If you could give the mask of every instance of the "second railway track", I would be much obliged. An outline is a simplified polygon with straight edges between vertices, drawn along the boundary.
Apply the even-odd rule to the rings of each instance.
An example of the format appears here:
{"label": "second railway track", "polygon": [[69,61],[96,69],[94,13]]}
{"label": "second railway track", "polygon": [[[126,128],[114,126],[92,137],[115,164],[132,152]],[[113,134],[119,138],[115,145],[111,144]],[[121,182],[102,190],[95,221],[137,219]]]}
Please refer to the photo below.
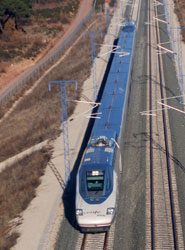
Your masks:
{"label": "second railway track", "polygon": [[[158,20],[157,22],[159,7],[152,2],[154,1],[149,1],[148,10],[148,70],[148,119],[149,126],[148,129],[149,133],[148,140],[149,138],[148,146],[149,144],[148,161],[149,163],[147,173],[148,179],[146,188],[151,191],[147,191],[148,202],[147,205],[147,223],[146,227],[147,237],[147,249],[184,249],[182,237],[182,232],[180,215],[178,205],[178,201],[175,176],[173,164],[170,159],[171,151],[170,137],[167,110],[164,109],[163,105],[166,101],[165,88],[165,80],[163,74],[163,63],[162,54],[159,48],[160,40],[160,25]],[[160,7],[162,6],[162,1]],[[154,17],[156,21],[154,22]]]}

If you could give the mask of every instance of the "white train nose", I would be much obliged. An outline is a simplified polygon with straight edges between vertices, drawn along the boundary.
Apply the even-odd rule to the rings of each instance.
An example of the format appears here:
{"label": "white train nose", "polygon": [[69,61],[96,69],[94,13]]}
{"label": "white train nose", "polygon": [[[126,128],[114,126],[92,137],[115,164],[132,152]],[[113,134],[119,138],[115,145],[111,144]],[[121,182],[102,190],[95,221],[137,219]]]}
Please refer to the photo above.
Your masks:
{"label": "white train nose", "polygon": [[[80,218],[80,220],[78,220],[78,225],[80,226],[81,232],[102,232],[107,231],[109,230],[112,223],[112,219],[111,218],[107,219],[106,220],[104,216],[103,218],[91,218],[87,220],[88,219]],[[88,220],[88,224],[87,222]]]}
{"label": "white train nose", "polygon": [[113,220],[113,216],[112,215],[108,216],[99,216],[95,215],[97,216],[78,216],[77,219],[78,225],[81,227],[101,227],[110,226]]}

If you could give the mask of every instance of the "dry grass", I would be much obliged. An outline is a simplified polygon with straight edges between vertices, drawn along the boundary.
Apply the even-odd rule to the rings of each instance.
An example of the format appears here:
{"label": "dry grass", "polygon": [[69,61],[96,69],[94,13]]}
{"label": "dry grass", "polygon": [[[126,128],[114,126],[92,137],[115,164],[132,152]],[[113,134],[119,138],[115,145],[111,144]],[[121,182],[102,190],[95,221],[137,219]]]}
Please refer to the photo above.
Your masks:
{"label": "dry grass", "polygon": [[[79,99],[83,84],[90,74],[91,68],[91,44],[90,39],[87,35],[86,39],[82,38],[71,51],[67,58],[50,72],[29,95],[24,98],[13,111],[10,116],[3,120],[0,127],[0,140],[1,144],[0,151],[0,162],[16,154],[37,143],[49,138],[53,138],[58,135],[61,122],[60,91],[59,86],[54,86],[51,92],[48,92],[48,81],[53,80],[78,80],[78,90],[74,92],[74,85],[70,83],[67,87],[68,100],[73,99]],[[19,235],[16,231],[11,229],[14,225],[14,219],[18,217],[21,212],[26,208],[31,200],[35,195],[35,188],[40,184],[40,176],[44,174],[44,169],[50,157],[45,151],[31,155],[10,168],[5,169],[0,175],[0,250],[8,249],[16,243],[16,240]],[[106,20],[104,16],[96,15],[92,18],[91,22],[97,21],[91,30],[102,30],[105,35]],[[75,107],[74,102],[68,102],[68,111],[70,117]],[[101,43],[103,38],[98,37],[96,40],[97,43]],[[11,104],[18,97],[14,97],[10,101]],[[23,90],[17,96],[23,95]],[[7,111],[6,105],[3,112]]]}
{"label": "dry grass", "polygon": [[5,169],[0,175],[0,249],[3,250],[8,249],[16,243],[16,240],[19,235],[14,229],[19,222],[18,219],[16,223],[15,217],[16,219],[22,211],[26,209],[29,203],[35,196],[35,191],[36,187],[40,184],[40,178],[44,173],[49,157],[49,156],[46,152],[42,151],[43,152],[37,152],[25,158],[11,167]]}

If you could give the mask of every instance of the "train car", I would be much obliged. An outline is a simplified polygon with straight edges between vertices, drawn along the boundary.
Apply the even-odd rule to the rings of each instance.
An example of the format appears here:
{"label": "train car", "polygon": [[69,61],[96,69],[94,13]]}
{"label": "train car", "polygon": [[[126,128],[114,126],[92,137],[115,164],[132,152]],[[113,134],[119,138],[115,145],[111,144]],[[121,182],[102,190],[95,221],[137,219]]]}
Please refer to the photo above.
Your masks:
{"label": "train car", "polygon": [[119,151],[116,144],[117,136],[116,131],[99,131],[99,134],[93,135],[89,143],[82,160],[82,164],[79,171],[77,176],[76,197],[76,212],[77,222],[82,232],[96,232],[105,231],[109,230],[115,216],[116,202],[118,194],[119,162]]}
{"label": "train car", "polygon": [[120,34],[117,46],[116,54],[114,56],[110,70],[103,93],[101,100],[101,104],[98,110],[99,113],[101,113],[100,119],[96,119],[93,129],[93,133],[96,133],[99,129],[103,130],[110,129],[116,131],[119,138],[120,138],[120,134],[124,124],[123,122],[125,118],[127,111],[127,106],[129,97],[130,81],[132,60],[134,44],[135,32],[135,24],[131,20],[127,20],[128,23],[124,23],[122,28]]}
{"label": "train car", "polygon": [[115,215],[117,203],[119,177],[120,161],[120,153],[119,146],[125,113],[126,113],[128,100],[131,68],[135,33],[135,24],[130,21],[124,24],[120,32],[118,43],[118,48],[114,56],[110,70],[103,93],[101,100],[101,104],[98,110],[101,119],[96,119],[92,130],[92,134],[82,159],[77,175],[76,194],[76,216],[77,222],[82,232],[94,232],[107,231],[113,222]]}

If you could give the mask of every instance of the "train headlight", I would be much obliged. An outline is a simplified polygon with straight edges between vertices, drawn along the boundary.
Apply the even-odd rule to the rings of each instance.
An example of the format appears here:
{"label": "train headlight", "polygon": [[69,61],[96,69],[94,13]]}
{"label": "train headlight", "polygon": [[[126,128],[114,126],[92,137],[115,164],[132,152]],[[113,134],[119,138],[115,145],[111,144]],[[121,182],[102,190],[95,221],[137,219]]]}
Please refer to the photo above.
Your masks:
{"label": "train headlight", "polygon": [[82,216],[83,214],[83,210],[81,209],[76,209],[76,215],[78,216]]}
{"label": "train headlight", "polygon": [[113,208],[107,208],[107,214],[109,215],[113,215],[115,211],[115,209]]}

